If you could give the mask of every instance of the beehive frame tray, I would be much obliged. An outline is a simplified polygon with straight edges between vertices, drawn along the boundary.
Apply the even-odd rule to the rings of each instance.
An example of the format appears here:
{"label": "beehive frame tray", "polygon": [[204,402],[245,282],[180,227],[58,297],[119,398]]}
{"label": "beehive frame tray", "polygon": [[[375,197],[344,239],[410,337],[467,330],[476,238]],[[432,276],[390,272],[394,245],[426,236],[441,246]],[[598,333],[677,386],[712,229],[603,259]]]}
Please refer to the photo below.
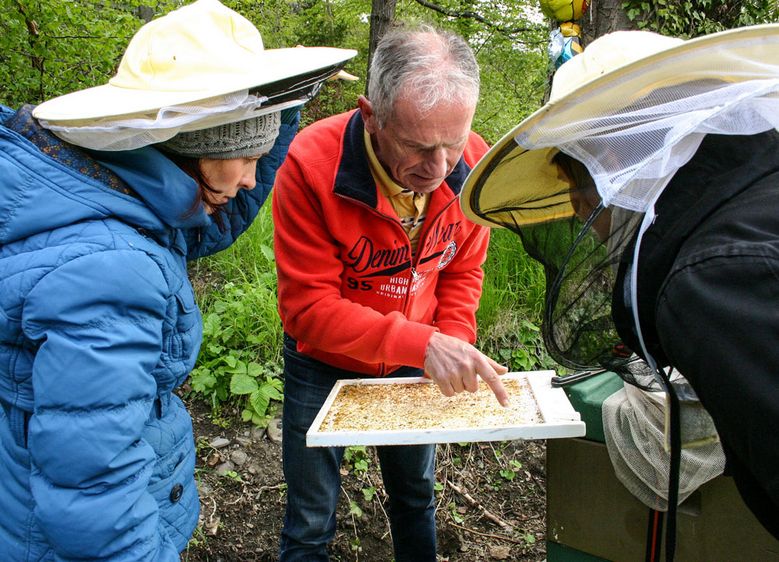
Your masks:
{"label": "beehive frame tray", "polygon": [[340,380],[334,386],[306,435],[307,447],[326,446],[383,445],[546,439],[585,436],[585,424],[572,406],[564,390],[550,384],[555,371],[511,372],[503,376],[504,385],[509,393],[510,405],[503,409],[485,383],[481,382],[478,393],[463,392],[451,397],[444,397],[433,382],[426,378],[380,378]]}

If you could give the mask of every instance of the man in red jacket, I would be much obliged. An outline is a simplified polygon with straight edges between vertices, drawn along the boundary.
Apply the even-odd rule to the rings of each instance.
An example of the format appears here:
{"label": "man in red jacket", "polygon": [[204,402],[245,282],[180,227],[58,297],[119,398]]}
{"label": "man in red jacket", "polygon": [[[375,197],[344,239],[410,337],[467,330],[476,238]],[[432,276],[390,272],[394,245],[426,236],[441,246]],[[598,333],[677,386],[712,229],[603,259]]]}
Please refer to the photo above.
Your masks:
{"label": "man in red jacket", "polygon": [[[429,376],[445,395],[478,390],[478,378],[484,379],[502,405],[508,400],[499,376],[507,370],[474,348],[475,322],[488,243],[488,229],[469,222],[461,212],[457,197],[467,173],[489,147],[470,128],[479,92],[479,70],[470,47],[457,35],[426,28],[390,31],[379,43],[373,59],[368,97],[359,97],[357,110],[318,121],[298,134],[277,177],[273,205],[280,314],[285,332],[285,401],[283,419],[283,460],[288,502],[280,549],[280,560],[327,560],[327,545],[334,535],[343,448],[306,448],[305,435],[336,380],[369,376]],[[396,562],[436,560],[434,482],[435,447],[431,445],[379,447],[377,451],[389,500],[389,514]]]}

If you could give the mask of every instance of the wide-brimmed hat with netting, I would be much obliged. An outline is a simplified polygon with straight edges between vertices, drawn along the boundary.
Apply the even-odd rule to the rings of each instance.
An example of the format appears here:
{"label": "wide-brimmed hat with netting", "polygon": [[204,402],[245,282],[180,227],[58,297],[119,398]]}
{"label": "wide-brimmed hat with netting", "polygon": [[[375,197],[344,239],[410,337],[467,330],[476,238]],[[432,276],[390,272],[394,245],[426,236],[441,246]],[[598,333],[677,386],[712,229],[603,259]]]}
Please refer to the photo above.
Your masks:
{"label": "wide-brimmed hat with netting", "polygon": [[[655,201],[679,168],[692,158],[706,134],[751,135],[779,127],[779,23],[733,29],[685,41],[646,31],[620,31],[600,37],[555,72],[549,101],[500,140],[471,171],[461,195],[462,210],[473,222],[492,227],[506,227],[518,233],[527,252],[545,265],[548,289],[543,333],[549,353],[561,364],[577,369],[601,366],[625,354],[610,314],[617,267],[624,249],[639,247],[633,242],[652,213]],[[572,162],[583,164],[590,183],[578,181]],[[591,205],[582,207],[581,200],[591,200]]]}
{"label": "wide-brimmed hat with netting", "polygon": [[302,47],[265,49],[261,34],[249,20],[215,0],[198,0],[141,26],[129,43],[116,73],[107,84],[74,92],[48,100],[36,107],[33,114],[45,126],[63,138],[81,146],[110,150],[124,150],[167,140],[178,132],[204,129],[249,118],[261,114],[304,103],[317,92],[323,81],[338,75],[348,61],[356,55],[355,50],[324,47]]}

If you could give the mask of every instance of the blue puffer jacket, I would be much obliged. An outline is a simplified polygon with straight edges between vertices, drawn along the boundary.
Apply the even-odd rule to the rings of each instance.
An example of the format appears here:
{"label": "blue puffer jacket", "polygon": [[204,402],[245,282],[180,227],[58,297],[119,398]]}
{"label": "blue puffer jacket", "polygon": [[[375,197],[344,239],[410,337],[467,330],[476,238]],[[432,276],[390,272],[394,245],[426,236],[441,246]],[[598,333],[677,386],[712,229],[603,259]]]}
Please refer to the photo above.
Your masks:
{"label": "blue puffer jacket", "polygon": [[273,151],[259,162],[257,188],[230,201],[223,233],[203,211],[188,213],[195,191],[195,183],[160,152],[151,147],[123,153],[84,153],[56,140],[29,118],[0,106],[0,408],[0,561],[78,560],[177,561],[197,522],[199,503],[193,475],[195,458],[191,419],[173,390],[184,381],[195,363],[202,337],[201,318],[186,271],[186,260],[227,248],[253,220],[266,197],[298,124],[299,114],[291,109],[282,114],[282,129]]}

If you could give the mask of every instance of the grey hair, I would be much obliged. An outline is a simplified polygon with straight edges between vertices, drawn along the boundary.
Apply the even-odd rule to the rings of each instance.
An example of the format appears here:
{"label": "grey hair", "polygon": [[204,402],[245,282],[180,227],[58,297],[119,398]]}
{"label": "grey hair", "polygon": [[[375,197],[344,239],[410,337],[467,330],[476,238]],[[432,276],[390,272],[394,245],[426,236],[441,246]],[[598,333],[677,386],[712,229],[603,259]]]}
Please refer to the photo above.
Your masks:
{"label": "grey hair", "polygon": [[420,111],[427,112],[440,103],[444,102],[475,106],[478,100],[480,84],[479,68],[472,50],[462,37],[449,31],[437,29],[429,25],[421,25],[414,28],[396,28],[387,32],[377,46],[372,59],[368,89],[368,97],[372,104],[378,126],[382,129],[391,116],[395,102],[403,96],[412,96]]}

